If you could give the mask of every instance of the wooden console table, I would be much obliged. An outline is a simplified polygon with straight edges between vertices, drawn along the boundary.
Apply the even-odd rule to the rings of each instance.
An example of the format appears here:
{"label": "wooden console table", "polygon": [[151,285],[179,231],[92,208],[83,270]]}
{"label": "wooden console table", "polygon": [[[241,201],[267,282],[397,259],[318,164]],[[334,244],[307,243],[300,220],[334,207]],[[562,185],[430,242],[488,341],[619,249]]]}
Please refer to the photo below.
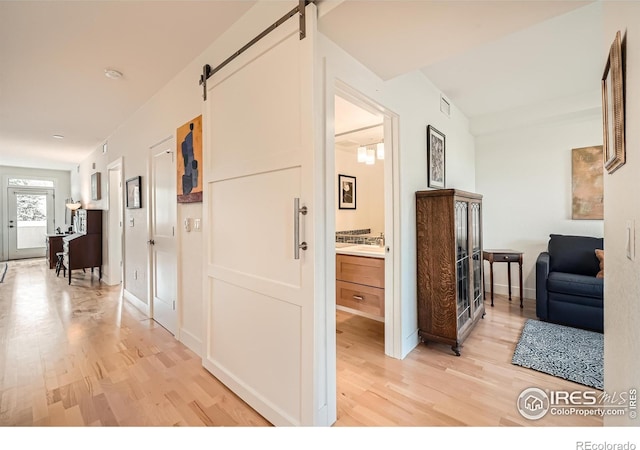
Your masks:
{"label": "wooden console table", "polygon": [[520,300],[520,308],[523,308],[523,281],[522,274],[523,252],[509,249],[500,249],[496,250],[483,250],[483,260],[489,261],[490,267],[490,272],[491,306],[494,307],[494,292],[493,269],[493,262],[504,262],[508,263],[508,285],[509,301],[512,301],[511,292],[511,268],[510,266],[512,262],[517,262],[519,265],[519,278]]}

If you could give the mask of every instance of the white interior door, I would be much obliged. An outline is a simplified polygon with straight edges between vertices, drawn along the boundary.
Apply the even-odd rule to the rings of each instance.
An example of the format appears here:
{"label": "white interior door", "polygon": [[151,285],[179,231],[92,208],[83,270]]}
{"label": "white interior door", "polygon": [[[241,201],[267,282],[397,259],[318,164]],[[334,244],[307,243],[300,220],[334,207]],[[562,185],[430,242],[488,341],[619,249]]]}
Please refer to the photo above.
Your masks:
{"label": "white interior door", "polygon": [[177,330],[176,300],[177,296],[177,264],[175,231],[176,221],[176,174],[174,152],[170,150],[165,149],[151,155],[151,218],[150,222],[151,226],[150,248],[151,254],[151,278],[152,318],[175,336]]}
{"label": "white interior door", "polygon": [[[314,43],[316,38],[315,5],[308,5],[307,10],[306,38],[299,40],[298,20],[290,19],[210,78],[204,115],[205,169],[204,203],[205,271],[205,335],[203,365],[274,425],[323,425],[322,408],[326,408],[325,359],[321,343],[324,324],[319,326],[314,311],[314,283],[316,246],[315,232],[323,214],[316,209],[315,193],[321,191],[314,183],[314,153],[314,105],[313,101]],[[308,210],[308,215],[299,214],[293,209],[296,197]],[[302,241],[308,242],[307,250],[300,250],[299,260],[294,257],[295,246]],[[296,219],[300,220],[299,241],[294,241]]]}
{"label": "white interior door", "polygon": [[109,285],[116,285],[121,283],[123,278],[123,260],[122,256],[123,228],[123,194],[122,171],[122,164],[121,159],[108,166],[109,205],[108,218],[108,266],[106,270]]}
{"label": "white interior door", "polygon": [[8,223],[9,259],[17,259],[41,257],[45,256],[46,250],[46,234],[54,232],[54,189],[30,189],[8,188]]}

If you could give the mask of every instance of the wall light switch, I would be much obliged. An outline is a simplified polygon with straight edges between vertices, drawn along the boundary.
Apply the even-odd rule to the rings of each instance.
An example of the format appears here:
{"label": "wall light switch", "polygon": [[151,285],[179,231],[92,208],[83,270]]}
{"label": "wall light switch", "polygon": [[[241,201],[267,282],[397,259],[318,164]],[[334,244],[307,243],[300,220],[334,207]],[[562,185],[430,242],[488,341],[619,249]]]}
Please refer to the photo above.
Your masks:
{"label": "wall light switch", "polygon": [[135,218],[131,217],[129,219],[129,225],[130,227],[134,227],[134,219]]}
{"label": "wall light switch", "polygon": [[201,229],[201,219],[199,218],[195,219],[194,220],[194,228],[196,231],[200,231]]}
{"label": "wall light switch", "polygon": [[625,236],[626,246],[626,255],[628,259],[633,260],[635,259],[635,225],[634,220],[629,220],[626,224]]}

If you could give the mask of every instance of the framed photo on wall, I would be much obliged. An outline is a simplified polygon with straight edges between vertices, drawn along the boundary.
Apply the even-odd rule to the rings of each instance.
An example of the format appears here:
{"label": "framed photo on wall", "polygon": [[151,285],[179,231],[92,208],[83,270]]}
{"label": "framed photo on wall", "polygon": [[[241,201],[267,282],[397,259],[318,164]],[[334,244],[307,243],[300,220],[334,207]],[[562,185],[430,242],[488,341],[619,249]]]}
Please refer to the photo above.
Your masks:
{"label": "framed photo on wall", "polygon": [[96,172],[91,175],[91,190],[92,200],[100,200],[101,196],[101,176],[100,172]]}
{"label": "framed photo on wall", "polygon": [[433,188],[445,188],[445,162],[446,160],[445,135],[430,125],[427,128],[427,151],[428,187]]}
{"label": "framed photo on wall", "polygon": [[603,136],[604,140],[603,153],[604,166],[608,173],[612,173],[625,164],[626,159],[625,146],[625,117],[624,112],[625,108],[624,101],[624,47],[620,31],[618,31],[612,44],[606,64],[602,80]]}
{"label": "framed photo on wall", "polygon": [[141,202],[141,176],[137,176],[126,180],[126,208],[131,209],[136,209],[142,207]]}
{"label": "framed photo on wall", "polygon": [[356,209],[356,178],[352,176],[344,175],[340,174],[338,178],[339,209]]}

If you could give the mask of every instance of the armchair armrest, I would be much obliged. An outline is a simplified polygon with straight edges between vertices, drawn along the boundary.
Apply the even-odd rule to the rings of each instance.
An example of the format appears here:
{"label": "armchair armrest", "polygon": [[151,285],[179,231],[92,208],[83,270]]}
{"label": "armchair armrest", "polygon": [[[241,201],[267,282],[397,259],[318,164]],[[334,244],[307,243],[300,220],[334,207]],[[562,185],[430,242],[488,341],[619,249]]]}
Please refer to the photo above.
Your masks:
{"label": "armchair armrest", "polygon": [[541,252],[536,261],[536,314],[539,319],[544,320],[548,320],[548,303],[547,280],[549,274],[550,258],[548,252]]}

